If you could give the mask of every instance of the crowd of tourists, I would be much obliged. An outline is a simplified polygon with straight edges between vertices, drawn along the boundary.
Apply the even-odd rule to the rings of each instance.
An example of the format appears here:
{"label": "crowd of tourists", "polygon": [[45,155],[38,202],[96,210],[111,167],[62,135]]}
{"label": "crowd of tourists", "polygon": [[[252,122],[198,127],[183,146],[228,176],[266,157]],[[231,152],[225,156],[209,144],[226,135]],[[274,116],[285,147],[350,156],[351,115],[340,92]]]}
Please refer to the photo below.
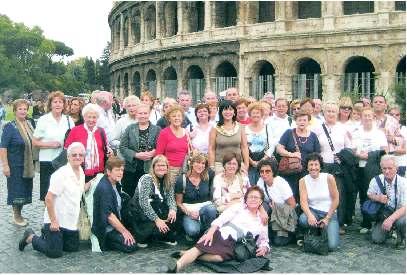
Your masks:
{"label": "crowd of tourists", "polygon": [[[88,103],[79,98],[67,99],[61,91],[50,92],[46,104],[36,103],[32,120],[28,115],[30,104],[24,98],[13,101],[15,119],[5,124],[1,138],[0,155],[3,173],[7,178],[7,204],[12,206],[14,224],[27,227],[28,221],[23,216],[23,207],[32,202],[33,178],[39,169],[39,198],[45,205],[43,224],[40,236],[28,227],[17,247],[22,251],[31,242],[33,249],[53,258],[62,256],[63,251],[78,251],[80,240],[91,240],[93,251],[116,250],[129,253],[158,241],[174,246],[182,239],[194,247],[171,256],[179,258],[167,267],[169,272],[178,272],[196,259],[212,262],[220,262],[234,259],[242,238],[255,237],[256,247],[253,257],[261,257],[269,253],[272,246],[305,245],[308,235],[315,231],[325,234],[329,251],[340,250],[341,237],[355,220],[355,214],[361,210],[360,234],[370,233],[372,242],[381,244],[393,236],[401,247],[405,246],[406,128],[400,120],[400,108],[388,106],[385,96],[377,95],[354,102],[348,97],[322,103],[320,99],[285,100],[267,92],[261,100],[241,96],[236,88],[229,88],[222,99],[208,89],[201,101],[193,107],[191,94],[185,90],[179,92],[177,99],[166,97],[160,102],[147,91],[124,98],[122,102],[107,91],[94,91]],[[370,210],[375,207],[380,209],[372,214]],[[358,196],[360,209],[355,208]]]}

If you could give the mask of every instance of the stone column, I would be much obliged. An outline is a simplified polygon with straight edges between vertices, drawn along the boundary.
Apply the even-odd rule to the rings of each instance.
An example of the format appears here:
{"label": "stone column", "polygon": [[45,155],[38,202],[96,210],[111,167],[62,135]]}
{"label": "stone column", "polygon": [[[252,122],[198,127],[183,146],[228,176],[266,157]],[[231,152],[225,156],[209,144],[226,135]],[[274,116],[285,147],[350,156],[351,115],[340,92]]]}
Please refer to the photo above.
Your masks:
{"label": "stone column", "polygon": [[141,7],[140,10],[140,43],[144,43],[145,41],[145,28],[144,11],[145,11],[143,7]]}
{"label": "stone column", "polygon": [[128,47],[133,47],[134,43],[134,41],[132,29],[132,19],[131,10],[129,10],[128,13]]}
{"label": "stone column", "polygon": [[390,14],[389,12],[393,10],[394,10],[394,2],[392,1],[375,1],[375,11],[378,15],[378,19],[377,24],[380,26],[386,26],[390,24]]}
{"label": "stone column", "polygon": [[333,1],[322,1],[321,4],[322,15],[323,23],[323,29],[326,30],[334,30],[335,28],[335,16],[334,18],[335,2]]}
{"label": "stone column", "polygon": [[[292,74],[289,74],[282,72],[278,75],[276,75],[276,85],[275,98],[281,97],[285,98],[289,101],[293,98],[292,83]],[[279,85],[277,87],[277,81]]]}
{"label": "stone column", "polygon": [[276,1],[275,4],[275,16],[276,32],[284,32],[286,29],[286,6],[287,2],[283,1]]}
{"label": "stone column", "polygon": [[119,50],[121,53],[124,49],[124,34],[123,36],[124,32],[124,18],[123,14],[120,14],[120,35]]}
{"label": "stone column", "polygon": [[183,7],[184,5],[182,1],[177,1],[177,22],[178,26],[177,35],[183,34],[185,33],[184,18],[184,11]]}
{"label": "stone column", "polygon": [[205,1],[204,3],[205,7],[204,16],[204,30],[208,30],[212,28],[212,2],[210,1]]}
{"label": "stone column", "polygon": [[[156,2],[155,15],[156,26],[155,30],[156,34],[155,39],[160,39],[162,36],[161,27],[161,23],[163,14],[163,10],[162,7],[163,7],[162,3],[158,2]],[[153,39],[154,41],[154,38]]]}

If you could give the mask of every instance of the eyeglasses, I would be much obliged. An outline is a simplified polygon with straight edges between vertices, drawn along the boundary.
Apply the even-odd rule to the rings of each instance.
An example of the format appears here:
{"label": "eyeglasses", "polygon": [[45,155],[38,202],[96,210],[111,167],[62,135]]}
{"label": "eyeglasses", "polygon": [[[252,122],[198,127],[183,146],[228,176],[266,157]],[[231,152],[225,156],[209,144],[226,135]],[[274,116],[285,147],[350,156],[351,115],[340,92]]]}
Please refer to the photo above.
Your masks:
{"label": "eyeglasses", "polygon": [[400,116],[400,113],[388,113],[392,116]]}
{"label": "eyeglasses", "polygon": [[339,108],[347,111],[351,111],[352,109],[352,107],[346,106],[342,106]]}
{"label": "eyeglasses", "polygon": [[258,196],[250,195],[252,196],[248,196],[247,199],[250,200],[259,200],[262,198]]}
{"label": "eyeglasses", "polygon": [[269,169],[265,170],[260,170],[259,173],[262,174],[269,174],[273,171]]}
{"label": "eyeglasses", "polygon": [[84,154],[76,153],[70,154],[71,157],[76,157],[74,158],[79,157],[84,157]]}

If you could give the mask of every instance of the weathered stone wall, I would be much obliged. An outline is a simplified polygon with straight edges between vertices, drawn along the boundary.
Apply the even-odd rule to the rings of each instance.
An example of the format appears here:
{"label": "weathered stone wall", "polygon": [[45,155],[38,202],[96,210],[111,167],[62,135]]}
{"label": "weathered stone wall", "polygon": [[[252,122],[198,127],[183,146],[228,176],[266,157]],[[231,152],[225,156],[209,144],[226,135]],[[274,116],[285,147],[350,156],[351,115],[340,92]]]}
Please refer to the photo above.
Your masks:
{"label": "weathered stone wall", "polygon": [[[251,83],[259,77],[259,64],[270,63],[275,71],[273,78],[276,96],[293,97],[293,77],[299,73],[299,63],[306,59],[311,59],[320,65],[323,99],[337,99],[343,89],[343,80],[347,64],[355,57],[364,57],[374,66],[374,84],[376,92],[381,93],[389,91],[394,84],[397,65],[405,55],[405,11],[396,11],[394,1],[374,1],[374,13],[343,15],[343,3],[339,1],[321,1],[319,18],[298,19],[298,17],[317,16],[318,12],[307,10],[303,11],[298,3],[279,1],[262,4],[244,1],[235,3],[236,22],[233,26],[218,28],[219,24],[232,22],[221,17],[227,14],[224,3],[206,2],[120,2],[113,7],[108,19],[112,30],[112,52],[110,60],[113,92],[118,95],[125,96],[124,92],[135,93],[136,87],[145,88],[147,72],[153,69],[156,75],[156,95],[163,97],[164,72],[172,67],[177,75],[177,89],[188,88],[188,70],[193,66],[198,66],[203,72],[206,88],[214,88],[217,68],[230,63],[236,71],[239,90],[244,94],[251,93]],[[260,10],[260,6],[271,10],[266,12]],[[128,82],[123,81],[127,72]]]}

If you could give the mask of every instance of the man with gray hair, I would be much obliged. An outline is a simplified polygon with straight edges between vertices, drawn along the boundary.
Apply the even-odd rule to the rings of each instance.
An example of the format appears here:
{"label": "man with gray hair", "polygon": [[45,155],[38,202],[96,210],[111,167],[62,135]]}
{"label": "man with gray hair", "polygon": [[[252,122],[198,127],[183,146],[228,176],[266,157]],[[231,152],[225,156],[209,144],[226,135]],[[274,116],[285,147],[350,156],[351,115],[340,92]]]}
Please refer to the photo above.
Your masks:
{"label": "man with gray hair", "polygon": [[113,110],[112,109],[113,97],[111,93],[107,91],[99,91],[95,96],[95,102],[99,107],[99,115],[97,123],[97,127],[100,127],[104,129],[106,134],[107,140],[109,144],[112,149],[117,149],[119,144],[114,141],[115,129],[116,122],[114,118]]}
{"label": "man with gray hair", "polygon": [[226,89],[225,99],[228,100],[232,101],[234,104],[239,98],[240,100],[240,95],[238,90],[236,89],[238,88],[233,87]]}
{"label": "man with gray hair", "polygon": [[[396,158],[392,155],[384,155],[381,159],[380,164],[382,173],[371,180],[369,186],[367,193],[369,199],[383,204],[385,208],[390,210],[382,212],[390,212],[386,216],[378,220],[372,228],[372,241],[375,243],[381,244],[385,242],[387,238],[391,235],[390,233],[394,228],[397,233],[397,245],[401,245],[401,247],[405,247],[405,235],[406,229],[405,218],[406,214],[405,195],[406,178],[397,175],[397,163]],[[386,191],[383,195],[382,189]],[[384,188],[380,188],[381,184]]]}
{"label": "man with gray hair", "polygon": [[[178,102],[183,108],[185,112],[185,115],[189,120],[192,124],[192,125],[196,125],[197,121],[196,122],[195,111],[193,107],[191,107],[192,103],[192,97],[189,91],[185,90],[181,90],[178,94],[177,100]],[[189,130],[192,131],[192,128]]]}

